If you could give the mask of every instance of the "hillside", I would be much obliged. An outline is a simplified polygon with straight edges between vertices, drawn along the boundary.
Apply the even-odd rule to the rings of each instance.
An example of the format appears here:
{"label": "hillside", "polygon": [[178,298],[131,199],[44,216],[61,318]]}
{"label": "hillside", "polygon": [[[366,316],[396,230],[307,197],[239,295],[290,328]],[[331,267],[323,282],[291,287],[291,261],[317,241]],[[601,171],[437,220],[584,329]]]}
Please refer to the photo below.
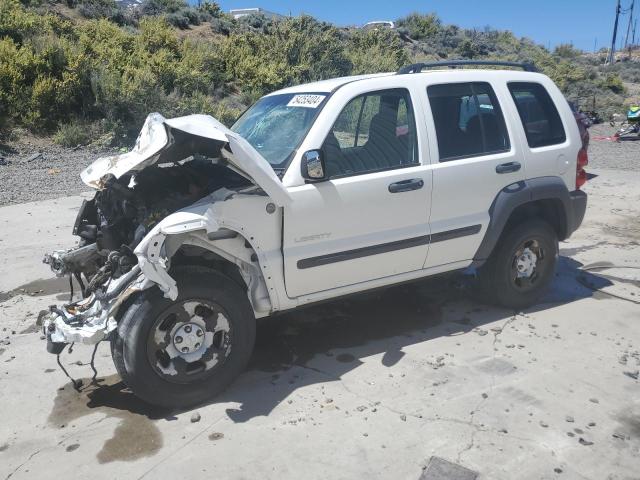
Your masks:
{"label": "hillside", "polygon": [[339,28],[306,16],[274,21],[255,15],[235,20],[224,14],[216,3],[205,2],[198,8],[190,7],[182,0],[144,0],[138,9],[121,8],[112,0],[67,0],[63,2],[38,0],[0,0],[0,130],[5,136],[16,127],[44,135],[52,134],[59,144],[72,145],[91,142],[106,145],[129,144],[149,111],[158,111],[169,117],[190,113],[210,113],[228,124],[260,95],[288,85],[342,75],[391,71],[415,61],[461,58],[531,61],[555,80],[568,98],[586,109],[596,109],[604,116],[623,111],[624,102],[640,101],[640,50],[636,50],[630,61],[621,53],[615,66],[602,66],[606,52],[590,55],[563,44],[551,52],[527,38],[518,38],[510,31],[465,29],[442,23],[435,14],[413,14],[398,20],[396,30],[363,30],[355,28]]}

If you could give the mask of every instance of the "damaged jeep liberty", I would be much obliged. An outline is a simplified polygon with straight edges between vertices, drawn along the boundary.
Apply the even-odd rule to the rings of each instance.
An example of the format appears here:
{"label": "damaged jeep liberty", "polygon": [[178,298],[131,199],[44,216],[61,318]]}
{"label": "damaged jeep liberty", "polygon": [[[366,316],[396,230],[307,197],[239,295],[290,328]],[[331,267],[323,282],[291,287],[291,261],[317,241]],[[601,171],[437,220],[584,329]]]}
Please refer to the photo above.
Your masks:
{"label": "damaged jeep liberty", "polygon": [[[476,61],[410,65],[395,73],[339,78],[286,88],[262,97],[229,129],[208,115],[192,115],[171,119],[150,113],[131,152],[98,159],[81,173],[82,180],[96,191],[93,199],[83,201],[72,232],[80,239],[78,247],[53,252],[44,258],[57,275],[73,277],[83,297],[66,305],[52,306],[43,326],[49,352],[59,355],[67,344],[109,342],[117,372],[136,395],[152,404],[175,407],[191,406],[219,393],[243,371],[252,355],[257,319],[324,300],[448,272],[475,268],[485,300],[515,309],[536,303],[554,276],[559,241],[568,238],[581,224],[588,201],[580,187],[586,182],[588,136],[581,132],[565,98],[551,80],[528,64],[491,63],[492,68],[460,68]],[[494,69],[496,65],[523,69]]]}

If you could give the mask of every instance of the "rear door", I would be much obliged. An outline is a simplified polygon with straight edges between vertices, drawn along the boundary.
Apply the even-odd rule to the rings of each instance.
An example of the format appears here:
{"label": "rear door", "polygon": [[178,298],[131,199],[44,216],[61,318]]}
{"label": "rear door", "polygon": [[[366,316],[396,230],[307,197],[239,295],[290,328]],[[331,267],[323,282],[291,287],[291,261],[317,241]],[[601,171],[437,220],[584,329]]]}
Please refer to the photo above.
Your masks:
{"label": "rear door", "polygon": [[[437,162],[433,168],[433,187],[431,221],[431,245],[425,268],[472,259],[486,231],[490,219],[489,212],[493,200],[502,189],[525,178],[522,151],[514,140],[514,135],[505,119],[496,89],[490,82],[465,82],[428,85],[427,90],[429,109],[428,119],[429,137],[436,138],[438,142],[431,142],[431,155]],[[503,88],[502,98],[509,93]]]}
{"label": "rear door", "polygon": [[325,139],[322,148],[329,180],[288,188],[292,201],[284,210],[283,249],[287,295],[296,297],[421,269],[427,254],[429,239],[428,216],[431,192],[431,171],[420,162],[414,104],[407,89],[398,88],[370,92],[352,98],[341,111]]}

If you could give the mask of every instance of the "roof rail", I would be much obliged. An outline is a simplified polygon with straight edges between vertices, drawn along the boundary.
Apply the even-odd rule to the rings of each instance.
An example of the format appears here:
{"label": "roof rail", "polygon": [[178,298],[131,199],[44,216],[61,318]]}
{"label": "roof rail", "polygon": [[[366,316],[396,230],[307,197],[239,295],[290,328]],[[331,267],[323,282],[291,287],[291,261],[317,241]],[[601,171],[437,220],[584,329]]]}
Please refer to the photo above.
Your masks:
{"label": "roof rail", "polygon": [[490,66],[503,66],[521,68],[525,71],[530,72],[537,72],[538,70],[532,62],[523,62],[523,63],[504,61],[476,60],[451,60],[449,61],[442,61],[421,63],[417,63],[405,66],[401,68],[397,71],[397,74],[401,74],[420,73],[424,68],[443,67],[448,67],[453,68],[471,65]]}

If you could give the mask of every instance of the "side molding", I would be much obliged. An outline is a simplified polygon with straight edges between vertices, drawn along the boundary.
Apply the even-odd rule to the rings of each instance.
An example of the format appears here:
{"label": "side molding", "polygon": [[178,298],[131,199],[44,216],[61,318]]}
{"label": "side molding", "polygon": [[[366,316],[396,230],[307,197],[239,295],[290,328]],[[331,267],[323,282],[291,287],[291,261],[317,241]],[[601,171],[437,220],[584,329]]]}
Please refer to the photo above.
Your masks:
{"label": "side molding", "polygon": [[297,264],[297,269],[305,269],[364,257],[372,255],[376,255],[389,252],[453,239],[476,234],[480,232],[481,226],[480,224],[460,228],[402,240],[381,244],[374,245],[351,250],[338,252],[299,260]]}

